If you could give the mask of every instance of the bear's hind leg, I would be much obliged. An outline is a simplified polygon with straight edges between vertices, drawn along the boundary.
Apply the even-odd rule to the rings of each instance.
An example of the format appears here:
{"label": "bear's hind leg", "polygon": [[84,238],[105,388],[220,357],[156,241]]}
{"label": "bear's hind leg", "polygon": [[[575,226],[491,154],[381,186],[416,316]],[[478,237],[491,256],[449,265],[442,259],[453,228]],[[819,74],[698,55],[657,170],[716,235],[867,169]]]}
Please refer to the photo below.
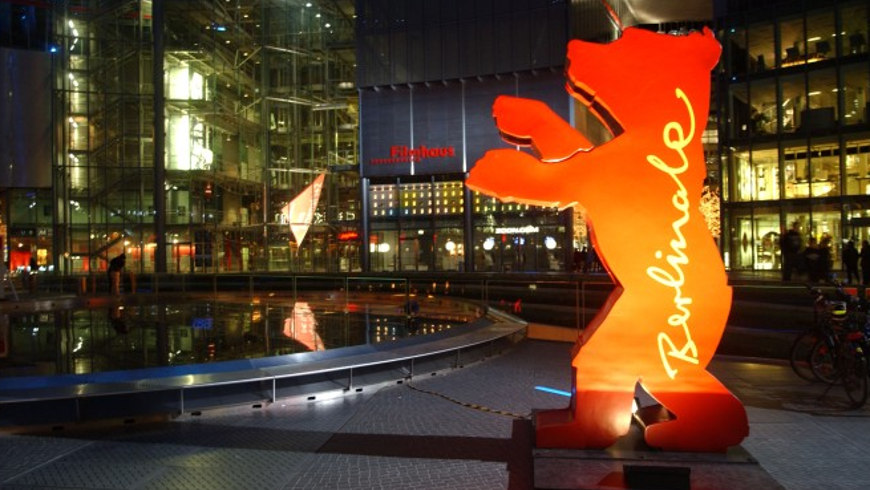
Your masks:
{"label": "bear's hind leg", "polygon": [[645,441],[651,446],[667,450],[713,452],[725,452],[729,447],[740,443],[748,434],[748,422],[745,409],[741,402],[732,394],[711,374],[702,368],[693,371],[685,370],[679,373],[676,380],[665,380],[655,383],[641,383],[645,388],[674,415],[675,419],[650,425],[645,429]]}
{"label": "bear's hind leg", "polygon": [[616,378],[621,376],[611,374],[612,378],[605,383],[595,383],[599,388],[581,388],[585,385],[581,379],[576,379],[576,391],[568,408],[538,412],[535,420],[536,446],[544,448],[606,448],[615,443],[617,439],[628,432],[632,418],[632,403],[635,391],[636,378],[619,382]]}

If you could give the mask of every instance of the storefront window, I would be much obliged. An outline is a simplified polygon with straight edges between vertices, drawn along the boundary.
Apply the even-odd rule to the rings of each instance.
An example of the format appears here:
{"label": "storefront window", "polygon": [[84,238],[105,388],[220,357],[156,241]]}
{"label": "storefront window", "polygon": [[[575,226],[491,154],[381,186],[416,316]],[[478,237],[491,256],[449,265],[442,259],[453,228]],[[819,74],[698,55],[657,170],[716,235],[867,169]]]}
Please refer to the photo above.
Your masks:
{"label": "storefront window", "polygon": [[371,270],[377,272],[394,271],[398,270],[398,265],[399,235],[397,230],[383,230],[381,231],[372,231],[369,240],[369,247],[368,251],[371,263]]}
{"label": "storefront window", "polygon": [[796,147],[794,148],[787,148],[784,153],[784,172],[785,198],[805,198],[810,196],[810,187],[808,165],[808,161],[805,147]]}
{"label": "storefront window", "polygon": [[779,199],[779,162],[777,149],[755,150],[752,154],[752,162],[754,182],[754,194],[756,200],[772,200]]}
{"label": "storefront window", "polygon": [[753,251],[754,269],[759,270],[776,270],[781,268],[780,243],[780,232],[781,228],[779,218],[778,210],[773,208],[760,208],[755,211],[754,222],[755,226],[754,235],[754,244]]}
{"label": "storefront window", "polygon": [[779,165],[776,148],[767,150],[755,150],[750,160],[750,153],[746,151],[735,153],[735,166],[737,173],[737,201],[773,200],[779,198]]}
{"label": "storefront window", "polygon": [[480,228],[476,228],[474,234],[474,259],[475,271],[482,272],[492,272],[500,270],[500,245],[493,233],[488,233]]}
{"label": "storefront window", "polygon": [[749,64],[753,72],[761,72],[775,68],[776,52],[774,38],[774,33],[773,24],[766,23],[762,24],[753,25],[749,27]]}
{"label": "storefront window", "polygon": [[785,223],[785,228],[797,230],[801,237],[801,249],[803,249],[806,245],[811,232],[810,220],[808,211],[802,207],[799,209],[789,209],[786,214]]}
{"label": "storefront window", "polygon": [[843,99],[843,108],[844,112],[841,121],[843,125],[850,125],[866,123],[870,118],[870,106],[867,99],[867,91],[870,86],[868,82],[868,71],[866,63],[858,63],[843,66],[841,73],[842,84],[841,91]]}
{"label": "storefront window", "polygon": [[847,142],[845,146],[846,150],[845,162],[846,176],[846,184],[847,194],[852,195],[870,195],[870,140],[857,140]]}
{"label": "storefront window", "polygon": [[811,234],[817,241],[820,245],[826,245],[830,248],[831,256],[831,263],[835,269],[841,268],[840,260],[842,247],[841,239],[842,235],[841,224],[841,214],[837,205],[822,204],[824,205],[814,206],[812,217],[812,230]]}
{"label": "storefront window", "polygon": [[811,148],[810,159],[811,174],[812,176],[810,190],[812,197],[822,197],[840,195],[840,182],[839,149],[837,145],[815,145]]}
{"label": "storefront window", "polygon": [[751,269],[753,264],[753,231],[751,211],[747,210],[735,210],[731,218],[730,228],[731,246],[731,264],[732,269],[741,270]]}
{"label": "storefront window", "polygon": [[455,223],[456,226],[440,228],[436,229],[435,242],[435,269],[446,271],[463,271],[465,253],[462,228]]}
{"label": "storefront window", "polygon": [[432,269],[433,251],[433,234],[432,230],[421,227],[405,227],[399,235],[399,265],[401,270],[406,271],[426,271]]}
{"label": "storefront window", "polygon": [[736,172],[737,194],[736,200],[741,201],[753,201],[754,181],[753,169],[749,160],[749,153],[744,151],[735,154],[734,159]]}
{"label": "storefront window", "polygon": [[848,216],[848,223],[847,236],[854,241],[856,246],[860,249],[862,244],[865,240],[870,241],[870,209],[850,209]]}
{"label": "storefront window", "polygon": [[846,56],[862,54],[867,52],[868,48],[867,44],[868,6],[866,2],[859,1],[853,3],[844,5],[840,7],[840,17],[842,29],[838,38],[841,44],[841,52]]}

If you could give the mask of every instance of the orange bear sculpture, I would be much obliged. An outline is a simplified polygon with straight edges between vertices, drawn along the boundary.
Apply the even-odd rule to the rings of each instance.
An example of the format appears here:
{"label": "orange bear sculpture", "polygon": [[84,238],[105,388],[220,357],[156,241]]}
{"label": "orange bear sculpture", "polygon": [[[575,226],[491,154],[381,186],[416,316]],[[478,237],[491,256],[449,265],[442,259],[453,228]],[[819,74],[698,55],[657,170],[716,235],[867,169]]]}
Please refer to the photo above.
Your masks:
{"label": "orange bear sculpture", "polygon": [[699,208],[706,167],[700,138],[706,124],[710,94],[710,73],[722,50],[709,29],[681,37],[628,28],[618,40],[605,45],[574,40],[568,44],[567,89],[571,95],[590,108],[615,137],[596,147],[540,101],[506,96],[497,97],[492,111],[503,139],[534,150],[499,149],[488,151],[473,167],[466,184],[471,188],[507,201],[563,207],[579,204],[585,211],[594,246],[617,287],[579,338],[572,353],[573,385],[569,407],[536,413],[536,446],[552,448],[606,448],[629,431],[637,382],[670,413],[666,420],[646,426],[644,436],[648,445],[668,450],[722,451],[741,442],[749,432],[743,405],[706,369],[720,341],[729,314],[732,296],[722,260]]}

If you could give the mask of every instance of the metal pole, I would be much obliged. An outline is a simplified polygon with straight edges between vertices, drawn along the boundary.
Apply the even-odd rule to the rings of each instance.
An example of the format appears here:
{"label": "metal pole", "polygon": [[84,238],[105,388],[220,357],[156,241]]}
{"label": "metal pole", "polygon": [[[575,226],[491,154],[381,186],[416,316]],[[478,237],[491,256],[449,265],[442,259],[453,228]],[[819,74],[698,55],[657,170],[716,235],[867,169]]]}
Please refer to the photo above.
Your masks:
{"label": "metal pole", "polygon": [[371,262],[369,254],[370,227],[369,212],[369,178],[360,178],[361,224],[360,249],[359,253],[362,272],[371,272]]}
{"label": "metal pole", "polygon": [[153,171],[154,179],[153,200],[155,214],[154,219],[154,227],[156,244],[154,261],[154,271],[159,274],[167,272],[166,247],[165,238],[166,234],[165,145],[164,120],[164,69],[163,65],[164,51],[164,0],[154,0],[152,4],[153,68],[153,93],[154,123],[153,132],[154,152]]}

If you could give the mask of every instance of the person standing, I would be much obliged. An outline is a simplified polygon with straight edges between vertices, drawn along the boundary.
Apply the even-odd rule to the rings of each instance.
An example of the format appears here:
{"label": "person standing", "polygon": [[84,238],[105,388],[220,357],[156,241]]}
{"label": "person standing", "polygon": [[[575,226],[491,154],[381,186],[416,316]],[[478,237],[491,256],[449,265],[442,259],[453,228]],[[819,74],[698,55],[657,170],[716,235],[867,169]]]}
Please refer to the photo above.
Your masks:
{"label": "person standing", "polygon": [[866,240],[862,240],[862,246],[859,257],[860,257],[860,265],[862,276],[862,283],[866,285],[870,284],[870,243]]}
{"label": "person standing", "polygon": [[832,278],[833,257],[832,244],[832,240],[830,236],[826,235],[819,241],[819,252],[820,256],[819,263],[820,270],[819,275],[819,280],[826,282]]}
{"label": "person standing", "polygon": [[860,278],[858,273],[859,253],[853,240],[847,241],[847,243],[843,251],[843,260],[846,271],[846,282],[852,285],[853,275],[855,283],[858,283]]}
{"label": "person standing", "polygon": [[798,228],[798,224],[794,223],[792,228],[782,235],[780,247],[782,256],[782,277],[783,281],[790,281],[792,276],[793,271],[800,269],[799,264],[801,248],[802,248],[802,238]]}
{"label": "person standing", "polygon": [[37,290],[37,282],[38,264],[35,257],[31,256],[29,263],[29,281],[27,285],[29,287],[31,294],[35,294]]}
{"label": "person standing", "polygon": [[108,271],[110,287],[110,293],[114,295],[120,295],[120,291],[121,275],[122,271],[125,266],[126,258],[125,253],[121,253],[121,254],[112,259],[109,263]]}
{"label": "person standing", "polygon": [[810,282],[819,282],[823,276],[822,256],[815,237],[810,237],[807,246],[803,252],[803,256],[808,274],[808,278]]}

